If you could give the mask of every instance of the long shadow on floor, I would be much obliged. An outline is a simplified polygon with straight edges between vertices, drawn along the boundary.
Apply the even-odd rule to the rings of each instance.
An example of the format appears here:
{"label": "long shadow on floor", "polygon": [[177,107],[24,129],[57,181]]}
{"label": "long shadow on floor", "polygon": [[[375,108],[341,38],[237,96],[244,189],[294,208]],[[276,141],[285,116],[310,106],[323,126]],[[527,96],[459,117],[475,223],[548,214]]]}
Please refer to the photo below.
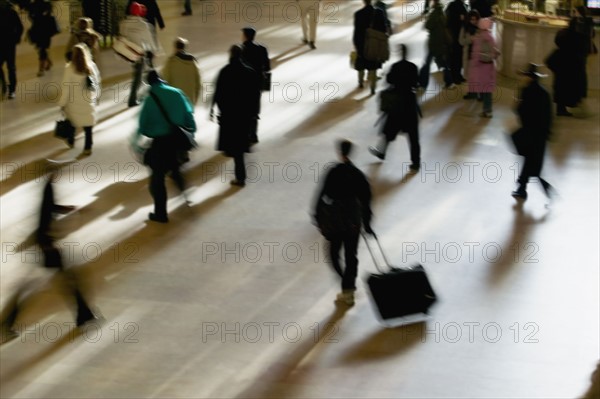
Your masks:
{"label": "long shadow on floor", "polygon": [[298,347],[290,353],[286,353],[282,354],[282,360],[275,363],[279,366],[268,369],[261,375],[256,378],[254,383],[235,397],[237,398],[264,398],[287,397],[297,397],[292,391],[295,379],[302,378],[302,371],[299,367],[304,359],[308,358],[313,351],[317,350],[319,345],[330,343],[328,340],[335,336],[338,321],[342,319],[348,309],[346,306],[335,307],[334,312],[326,319],[318,325],[323,326],[318,341],[312,336],[300,343]]}
{"label": "long shadow on floor", "polygon": [[539,246],[534,242],[527,242],[528,237],[535,226],[544,223],[549,215],[547,211],[541,218],[535,218],[529,213],[523,210],[524,203],[520,201],[513,206],[514,212],[514,217],[512,227],[510,234],[503,243],[498,247],[502,249],[502,255],[492,263],[488,277],[488,284],[493,285],[500,285],[511,273],[515,266],[532,262],[537,262],[535,255]]}
{"label": "long shadow on floor", "polygon": [[307,45],[302,44],[287,50],[271,58],[271,64],[272,70],[291,60],[298,57],[310,52],[314,50],[307,48],[302,51],[298,51]]}

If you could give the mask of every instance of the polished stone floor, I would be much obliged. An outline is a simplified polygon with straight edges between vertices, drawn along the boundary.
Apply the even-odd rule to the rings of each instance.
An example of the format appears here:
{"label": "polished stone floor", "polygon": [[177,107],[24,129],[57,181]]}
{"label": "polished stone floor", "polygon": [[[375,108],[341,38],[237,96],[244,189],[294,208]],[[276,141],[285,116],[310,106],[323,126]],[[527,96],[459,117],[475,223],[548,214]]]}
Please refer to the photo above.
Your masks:
{"label": "polished stone floor", "polygon": [[[383,164],[366,151],[377,140],[377,99],[356,88],[356,74],[349,67],[353,14],[361,1],[324,1],[316,51],[302,45],[294,1],[193,1],[194,16],[181,18],[181,1],[159,1],[168,27],[158,34],[167,54],[174,36],[186,36],[203,72],[204,99],[196,108],[200,148],[186,167],[191,205],[187,206],[169,182],[169,225],[159,225],[146,220],[153,203],[148,192],[148,171],[134,160],[127,145],[140,108],[126,108],[130,67],[105,49],[99,59],[104,84],[92,156],[78,159],[84,143],[80,136],[72,150],[53,137],[54,122],[60,117],[56,101],[66,34],[55,37],[52,51],[55,67],[38,79],[35,55],[29,43],[19,45],[17,99],[1,103],[1,306],[20,287],[26,287],[27,300],[16,324],[22,335],[0,348],[0,396],[28,398],[245,398],[249,397],[358,398],[572,398],[583,394],[599,357],[599,92],[590,91],[585,110],[576,110],[578,118],[556,118],[544,168],[546,179],[556,186],[559,196],[550,206],[537,182],[530,183],[528,200],[520,205],[510,196],[521,159],[511,152],[506,135],[517,126],[513,105],[517,82],[499,77],[492,120],[479,118],[480,103],[463,101],[464,88],[441,90],[441,73],[434,72],[429,88],[422,95],[421,139],[423,166],[417,175],[408,174],[408,146],[403,136],[393,143]],[[373,188],[374,227],[392,265],[424,264],[439,299],[426,321],[390,329],[378,322],[363,278],[376,270],[363,242],[359,248],[360,274],[356,305],[350,309],[333,305],[339,282],[326,264],[324,241],[310,221],[311,202],[329,162],[335,161],[334,140],[347,136],[357,144],[353,162],[367,174]],[[249,184],[243,189],[232,188],[233,164],[214,150],[218,126],[208,120],[209,100],[217,72],[226,62],[228,46],[240,40],[240,27],[251,24],[258,28],[258,40],[268,46],[274,67],[272,93],[263,94],[258,146],[248,159]],[[55,188],[59,203],[76,205],[78,210],[55,223],[67,263],[81,274],[88,296],[106,320],[75,335],[70,301],[62,298],[59,279],[39,266],[39,250],[29,244],[37,221],[45,159],[77,159],[65,168]],[[387,1],[396,30],[391,44],[408,43],[414,63],[423,62],[426,34],[415,3]]]}

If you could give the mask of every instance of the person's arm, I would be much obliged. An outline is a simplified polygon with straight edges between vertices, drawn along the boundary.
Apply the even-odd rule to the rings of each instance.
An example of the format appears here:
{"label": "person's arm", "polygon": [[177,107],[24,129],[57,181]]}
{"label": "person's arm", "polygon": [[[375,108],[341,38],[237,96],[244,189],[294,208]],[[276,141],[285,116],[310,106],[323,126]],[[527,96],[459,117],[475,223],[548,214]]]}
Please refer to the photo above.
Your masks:
{"label": "person's arm", "polygon": [[362,172],[358,172],[360,173],[359,197],[359,201],[361,205],[362,210],[362,214],[364,229],[368,234],[374,234],[371,225],[372,213],[370,205],[372,195],[370,185],[368,181]]}
{"label": "person's arm", "polygon": [[196,60],[194,60],[194,65],[196,73],[194,79],[195,83],[195,87],[196,101],[201,100],[201,91],[202,87],[201,78],[201,74],[199,66]]}
{"label": "person's arm", "polygon": [[268,55],[268,51],[266,47],[263,47],[264,52],[263,59],[263,71],[265,72],[269,72],[271,71],[271,67],[270,60]]}

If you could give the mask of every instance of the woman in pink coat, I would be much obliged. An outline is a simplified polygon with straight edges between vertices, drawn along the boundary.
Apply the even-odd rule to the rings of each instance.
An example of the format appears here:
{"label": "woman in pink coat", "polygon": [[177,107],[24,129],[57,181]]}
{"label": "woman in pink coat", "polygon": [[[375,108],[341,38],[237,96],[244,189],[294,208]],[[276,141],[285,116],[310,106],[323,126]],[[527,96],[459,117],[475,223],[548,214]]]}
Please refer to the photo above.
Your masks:
{"label": "woman in pink coat", "polygon": [[495,61],[499,54],[495,41],[491,34],[492,20],[488,18],[482,18],[478,24],[478,31],[473,39],[471,57],[469,61],[468,78],[469,93],[479,93],[483,101],[483,112],[479,115],[486,118],[492,118],[492,94],[495,89],[496,83],[496,76]]}

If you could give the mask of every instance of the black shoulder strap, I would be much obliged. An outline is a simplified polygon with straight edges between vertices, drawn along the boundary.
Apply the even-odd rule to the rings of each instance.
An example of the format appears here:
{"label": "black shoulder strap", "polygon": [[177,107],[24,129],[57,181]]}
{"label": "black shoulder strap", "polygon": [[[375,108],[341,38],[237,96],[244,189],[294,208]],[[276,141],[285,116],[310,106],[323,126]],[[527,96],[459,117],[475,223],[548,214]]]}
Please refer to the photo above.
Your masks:
{"label": "black shoulder strap", "polygon": [[156,103],[166,120],[170,125],[174,125],[174,124],[169,117],[166,111],[159,100],[157,95],[150,90],[150,94]]}

